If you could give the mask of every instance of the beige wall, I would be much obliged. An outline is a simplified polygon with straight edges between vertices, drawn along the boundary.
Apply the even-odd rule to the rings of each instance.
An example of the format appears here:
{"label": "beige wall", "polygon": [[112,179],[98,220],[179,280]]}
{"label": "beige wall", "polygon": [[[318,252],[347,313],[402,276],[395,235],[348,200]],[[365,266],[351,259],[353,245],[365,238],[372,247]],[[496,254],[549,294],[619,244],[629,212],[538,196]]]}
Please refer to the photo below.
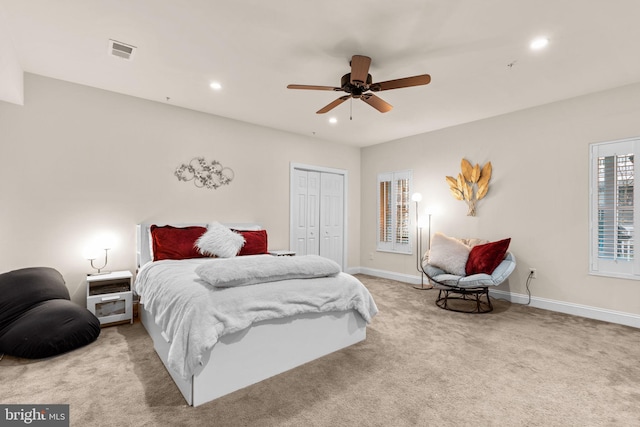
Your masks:
{"label": "beige wall", "polygon": [[[91,270],[83,256],[84,248],[95,235],[105,231],[113,233],[117,240],[110,255],[109,269],[135,269],[135,225],[140,222],[163,221],[185,221],[258,222],[268,230],[271,249],[289,248],[289,170],[291,162],[348,170],[349,187],[348,268],[359,264],[359,232],[360,156],[359,149],[317,140],[131,97],[34,75],[25,74],[25,106],[0,102],[0,272],[24,267],[44,265],[58,269],[65,278],[73,300],[84,304],[84,275]],[[179,182],[173,174],[176,167],[196,156],[203,156],[208,160],[215,159],[234,170],[235,178],[231,185],[214,190],[197,189],[191,182]]]}
{"label": "beige wall", "polygon": [[[269,231],[271,248],[289,247],[289,164],[293,162],[349,170],[348,267],[369,269],[416,277],[415,257],[375,252],[376,208],[376,176],[379,172],[413,169],[415,190],[423,194],[422,210],[428,205],[438,205],[442,213],[432,218],[433,230],[457,236],[475,236],[491,239],[513,237],[511,248],[519,261],[517,270],[502,290],[524,294],[528,266],[538,268],[538,278],[531,283],[533,297],[640,315],[640,282],[588,276],[588,143],[640,135],[640,85],[629,86],[362,149],[330,143],[183,109],[34,75],[25,74],[25,106],[0,102],[0,272],[28,266],[47,265],[61,270],[75,302],[84,302],[83,275],[90,270],[82,252],[91,238],[104,230],[114,233],[118,242],[110,253],[109,269],[135,269],[135,223],[151,221],[237,221],[262,223]],[[466,217],[466,205],[450,196],[443,176],[457,174],[461,157],[480,164],[491,161],[495,169],[488,196],[478,204],[478,217]],[[196,189],[191,183],[178,182],[172,173],[178,165],[198,155],[218,160],[235,171],[236,177],[231,185],[215,190]]]}
{"label": "beige wall", "polygon": [[[416,275],[414,257],[375,252],[376,208],[376,175],[380,172],[407,169],[413,169],[415,191],[421,192],[424,198],[420,210],[430,204],[441,207],[441,214],[432,217],[432,230],[459,237],[470,236],[491,239],[512,238],[511,249],[518,260],[518,267],[502,290],[526,295],[525,282],[529,266],[537,269],[538,279],[532,280],[531,291],[534,297],[636,314],[640,314],[640,281],[612,279],[588,275],[588,209],[589,143],[630,137],[640,135],[640,85],[633,85],[417,136],[362,149],[362,213],[361,267]],[[457,174],[463,157],[474,163],[492,162],[493,174],[488,195],[479,203],[476,217],[466,217],[466,204],[453,198],[443,177]]]}

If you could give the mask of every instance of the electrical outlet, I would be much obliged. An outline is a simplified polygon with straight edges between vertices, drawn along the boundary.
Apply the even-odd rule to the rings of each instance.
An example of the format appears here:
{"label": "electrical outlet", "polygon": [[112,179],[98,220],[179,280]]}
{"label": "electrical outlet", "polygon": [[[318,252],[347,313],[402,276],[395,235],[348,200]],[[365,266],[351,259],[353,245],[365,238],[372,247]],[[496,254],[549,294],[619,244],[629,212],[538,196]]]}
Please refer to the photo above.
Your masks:
{"label": "electrical outlet", "polygon": [[537,273],[535,268],[531,268],[530,266],[529,270],[529,274],[531,278],[536,279],[537,277]]}
{"label": "electrical outlet", "polygon": [[369,256],[369,260],[374,260],[374,253],[370,253]]}

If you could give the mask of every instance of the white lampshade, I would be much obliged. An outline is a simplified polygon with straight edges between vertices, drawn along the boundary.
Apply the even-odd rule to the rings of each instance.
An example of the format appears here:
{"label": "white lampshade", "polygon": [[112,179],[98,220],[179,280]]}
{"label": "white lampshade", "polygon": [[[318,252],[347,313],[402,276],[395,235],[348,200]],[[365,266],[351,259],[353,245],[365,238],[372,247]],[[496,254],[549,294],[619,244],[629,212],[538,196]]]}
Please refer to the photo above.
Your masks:
{"label": "white lampshade", "polygon": [[104,232],[96,235],[88,241],[83,251],[83,257],[89,260],[96,259],[104,256],[104,251],[107,250],[113,249],[116,243],[116,238],[114,234],[109,232]]}
{"label": "white lampshade", "polygon": [[416,202],[420,202],[422,200],[422,196],[421,193],[415,192],[417,193],[413,193],[411,199],[412,197],[412,201]]}
{"label": "white lampshade", "polygon": [[97,248],[92,246],[87,246],[83,251],[83,258],[89,260],[96,260],[99,255],[100,251],[101,250]]}
{"label": "white lampshade", "polygon": [[437,205],[429,205],[425,208],[424,213],[426,215],[440,215],[441,211],[442,211],[441,206]]}

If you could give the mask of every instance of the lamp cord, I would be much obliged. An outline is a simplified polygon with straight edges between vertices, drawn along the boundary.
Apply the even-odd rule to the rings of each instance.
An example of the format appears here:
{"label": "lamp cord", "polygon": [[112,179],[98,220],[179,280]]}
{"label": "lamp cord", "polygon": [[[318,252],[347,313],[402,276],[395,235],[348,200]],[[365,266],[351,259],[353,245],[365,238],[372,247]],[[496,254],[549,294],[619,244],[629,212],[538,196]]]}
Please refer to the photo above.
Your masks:
{"label": "lamp cord", "polygon": [[530,305],[531,299],[531,293],[529,288],[530,282],[534,273],[530,272],[526,280],[525,287],[526,285],[526,289],[528,296],[528,301],[526,304],[526,305]]}

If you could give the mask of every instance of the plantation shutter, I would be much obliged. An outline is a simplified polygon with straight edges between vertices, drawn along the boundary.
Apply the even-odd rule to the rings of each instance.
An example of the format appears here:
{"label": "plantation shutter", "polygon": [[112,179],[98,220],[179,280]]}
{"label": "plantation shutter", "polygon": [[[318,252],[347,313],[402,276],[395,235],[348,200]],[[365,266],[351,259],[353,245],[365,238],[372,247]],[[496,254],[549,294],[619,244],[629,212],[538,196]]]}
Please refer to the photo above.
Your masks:
{"label": "plantation shutter", "polygon": [[411,253],[410,234],[410,199],[411,171],[394,172],[382,173],[378,175],[378,217],[377,250],[404,253]]}
{"label": "plantation shutter", "polygon": [[409,211],[410,207],[409,202],[409,178],[400,178],[396,180],[396,202],[395,206],[396,212],[395,232],[396,244],[403,245],[409,245]]}
{"label": "plantation shutter", "polygon": [[379,199],[379,232],[380,238],[378,239],[382,242],[388,243],[392,242],[392,214],[391,209],[392,181],[387,179],[379,182],[379,192],[380,190]]}
{"label": "plantation shutter", "polygon": [[634,188],[636,171],[635,156],[640,144],[639,138],[605,143],[592,144],[591,151],[591,203],[590,224],[591,230],[590,273],[621,277],[640,279],[639,261],[634,253],[636,224],[638,216],[635,212],[637,204]]}

